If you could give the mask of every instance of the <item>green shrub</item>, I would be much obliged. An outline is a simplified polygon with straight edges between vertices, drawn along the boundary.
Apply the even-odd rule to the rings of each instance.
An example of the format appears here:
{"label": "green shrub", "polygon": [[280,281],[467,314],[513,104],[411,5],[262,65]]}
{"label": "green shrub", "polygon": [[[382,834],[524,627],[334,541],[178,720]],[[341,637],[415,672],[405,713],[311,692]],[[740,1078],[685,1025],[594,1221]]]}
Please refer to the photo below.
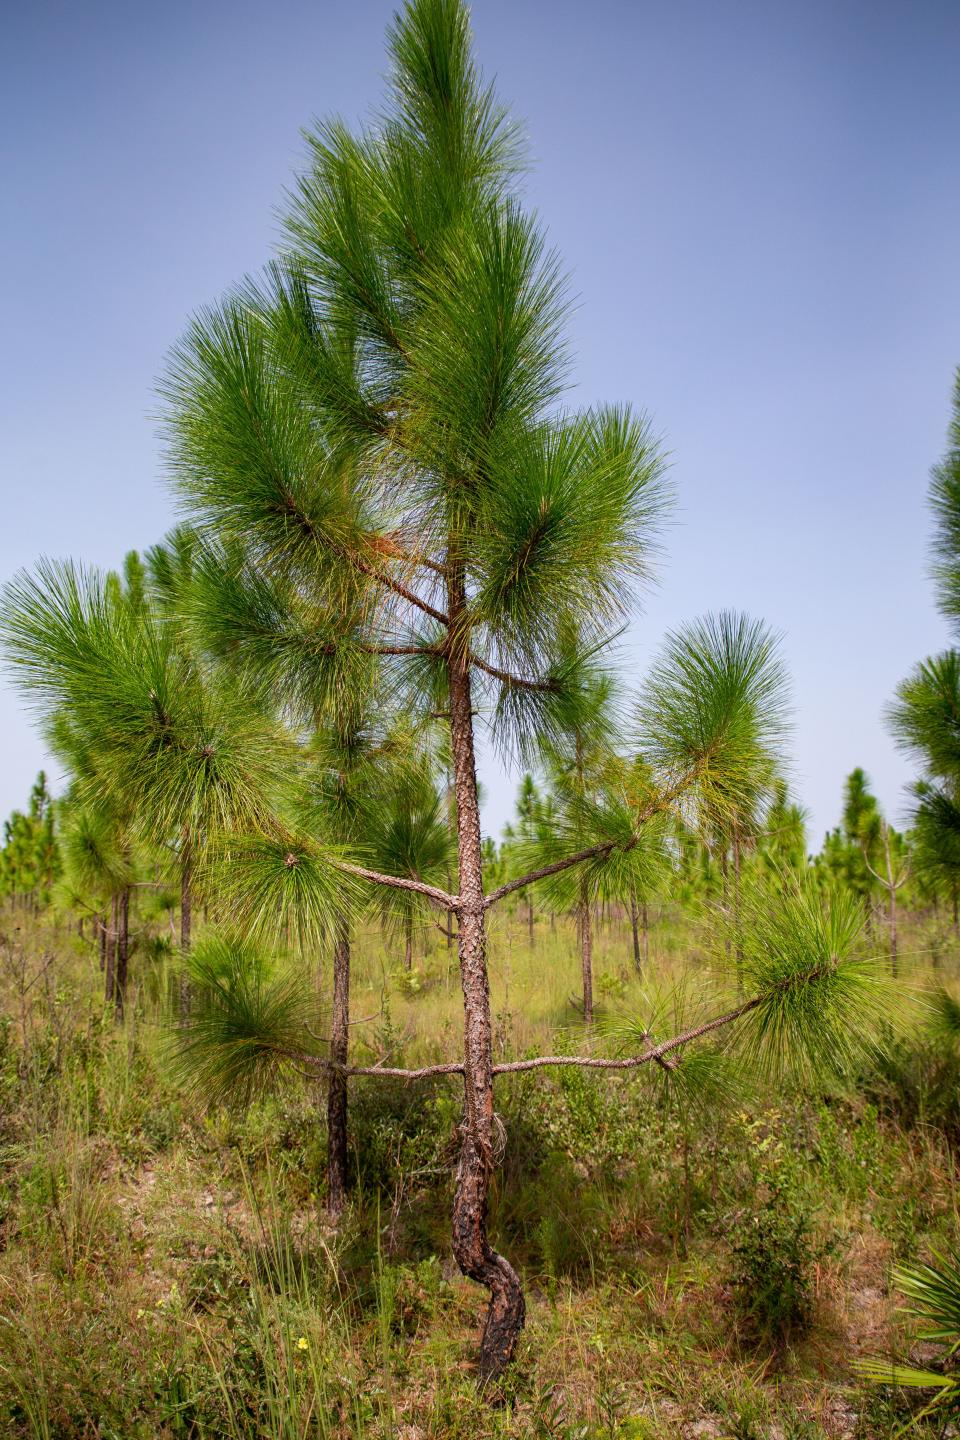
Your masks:
{"label": "green shrub", "polygon": [[748,1210],[736,1213],[729,1231],[732,1264],[729,1277],[735,1303],[746,1336],[760,1343],[785,1344],[808,1328],[815,1311],[815,1269],[833,1247],[818,1235],[810,1202],[802,1186],[799,1159],[772,1133],[763,1134],[757,1122],[751,1128],[751,1155],[755,1202]]}

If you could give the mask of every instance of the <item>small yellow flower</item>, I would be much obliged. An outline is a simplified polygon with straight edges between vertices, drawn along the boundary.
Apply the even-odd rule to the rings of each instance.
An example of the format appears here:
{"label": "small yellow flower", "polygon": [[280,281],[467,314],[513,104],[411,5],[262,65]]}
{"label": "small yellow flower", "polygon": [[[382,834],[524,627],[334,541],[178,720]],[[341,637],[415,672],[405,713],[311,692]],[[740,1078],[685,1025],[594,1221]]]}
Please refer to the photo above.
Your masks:
{"label": "small yellow flower", "polygon": [[308,1340],[302,1336],[297,1339],[297,1349],[303,1351],[309,1348]]}

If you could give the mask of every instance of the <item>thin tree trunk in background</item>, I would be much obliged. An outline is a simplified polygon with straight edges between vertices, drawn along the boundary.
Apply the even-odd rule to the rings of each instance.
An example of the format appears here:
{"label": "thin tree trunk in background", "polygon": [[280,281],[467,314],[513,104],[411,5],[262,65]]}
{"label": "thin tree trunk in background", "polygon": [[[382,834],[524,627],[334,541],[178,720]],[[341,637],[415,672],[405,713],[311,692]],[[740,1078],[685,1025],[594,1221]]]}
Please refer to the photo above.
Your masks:
{"label": "thin tree trunk in background", "polygon": [[645,901],[641,908],[641,927],[643,950],[643,959],[645,969],[649,964],[649,935],[648,908]]}
{"label": "thin tree trunk in background", "polygon": [[863,850],[864,861],[868,871],[883,887],[887,894],[887,921],[888,925],[892,976],[896,978],[898,971],[897,900],[897,891],[906,881],[909,872],[895,873],[891,854],[889,826],[885,820],[881,820],[881,831],[883,846],[885,873],[881,876],[870,863],[864,845]]}
{"label": "thin tree trunk in background", "polygon": [[643,970],[638,925],[639,914],[635,890],[631,886],[630,895],[630,920],[631,926],[634,964],[638,977],[642,976]]}
{"label": "thin tree trunk in background", "polygon": [[528,892],[527,898],[528,916],[528,935],[530,948],[533,949],[535,944],[535,932],[534,927],[535,923],[534,906],[532,894]]}
{"label": "thin tree trunk in background", "polygon": [[[720,859],[721,883],[721,901],[724,912],[727,911],[729,899],[728,855],[727,851],[726,838],[724,838]],[[730,955],[730,942],[729,933],[727,933],[724,940],[724,946],[726,962],[729,963]]]}
{"label": "thin tree trunk in background", "polygon": [[120,895],[118,910],[118,920],[115,987],[115,1001],[118,1020],[124,1020],[129,952],[129,916],[130,886],[125,886]]}
{"label": "thin tree trunk in background", "polygon": [[104,969],[105,985],[105,1003],[110,1004],[115,1002],[115,974],[118,901],[117,894],[111,896],[110,921],[105,933],[105,965]]}
{"label": "thin tree trunk in background", "polygon": [[413,916],[409,911],[404,920],[405,944],[405,968],[408,972],[412,972],[413,952]]}
{"label": "thin tree trunk in background", "polygon": [[585,878],[581,878],[578,910],[583,992],[583,1012],[585,1024],[592,1025],[593,1020],[592,941],[592,917]]}
{"label": "thin tree trunk in background", "polygon": [[[192,883],[193,859],[191,838],[189,832],[185,830],[182,838],[180,888],[180,941],[181,963],[186,959],[191,947],[192,917]],[[183,1015],[189,1014],[191,1002],[191,990],[189,978],[184,967],[181,971],[179,987],[180,1008]]]}
{"label": "thin tree trunk in background", "polygon": [[95,917],[95,924],[98,941],[99,965],[101,973],[105,973],[106,967],[107,943],[107,933],[106,916],[98,913]]}
{"label": "thin tree trunk in background", "polygon": [[896,895],[897,889],[896,879],[893,870],[890,848],[889,828],[884,820],[883,825],[883,835],[888,891],[889,913],[889,922],[892,976],[896,977],[898,970],[897,909]]}
{"label": "thin tree trunk in background", "polygon": [[739,837],[735,834],[733,840],[733,907],[734,929],[736,940],[735,957],[738,991],[742,992],[743,986],[743,950],[740,931],[741,871],[741,854]]}
{"label": "thin tree trunk in background", "polygon": [[683,1212],[683,1254],[685,1258],[688,1251],[691,1233],[692,1204],[690,1162],[690,1142],[689,1133],[685,1126],[683,1134],[684,1205]]}
{"label": "thin tree trunk in background", "polygon": [[185,834],[181,856],[181,897],[180,920],[180,951],[185,955],[189,952],[191,945],[192,917],[192,846],[189,836]]}
{"label": "thin tree trunk in background", "polygon": [[482,1382],[498,1376],[511,1361],[525,1318],[525,1301],[518,1276],[507,1260],[493,1249],[486,1234],[490,1179],[495,1165],[491,1011],[485,951],[485,909],[482,876],[482,856],[469,664],[457,642],[456,624],[465,606],[462,572],[450,578],[449,593],[452,644],[447,663],[458,834],[459,903],[458,916],[458,953],[464,1002],[464,1117],[452,1212],[453,1253],[462,1272],[488,1289],[491,1294],[480,1343],[479,1371]]}
{"label": "thin tree trunk in background", "polygon": [[[346,1201],[347,1165],[347,1078],[342,1070],[330,1069],[327,1096],[328,1158],[328,1211],[333,1220],[339,1219]],[[337,921],[333,959],[333,992],[330,1045],[330,1057],[335,1066],[345,1066],[348,1060],[350,963],[351,959],[349,921],[342,915]]]}

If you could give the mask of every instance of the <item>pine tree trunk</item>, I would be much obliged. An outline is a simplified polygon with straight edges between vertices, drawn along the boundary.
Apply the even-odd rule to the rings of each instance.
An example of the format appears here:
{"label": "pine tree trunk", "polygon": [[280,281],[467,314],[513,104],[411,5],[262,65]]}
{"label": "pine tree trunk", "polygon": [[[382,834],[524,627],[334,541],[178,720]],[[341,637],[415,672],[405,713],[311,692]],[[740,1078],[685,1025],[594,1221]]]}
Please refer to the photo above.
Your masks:
{"label": "pine tree trunk", "polygon": [[118,898],[115,893],[111,898],[110,918],[105,937],[105,965],[104,969],[105,987],[104,994],[106,1004],[115,1004],[116,948],[118,909]]}
{"label": "pine tree trunk", "polygon": [[[729,901],[728,857],[726,839],[724,836],[720,857],[721,887],[721,902],[724,912],[728,911]],[[727,930],[724,940],[724,950],[727,963],[729,963],[731,948],[729,930]]]}
{"label": "pine tree trunk", "polygon": [[581,878],[580,887],[580,896],[578,909],[583,993],[583,1013],[585,1024],[592,1025],[593,1021],[592,934],[592,915],[585,880]]}
{"label": "pine tree trunk", "polygon": [[191,946],[192,916],[192,847],[189,837],[185,835],[181,857],[181,898],[180,921],[180,947],[182,954],[187,955]]}
{"label": "pine tree trunk", "polygon": [[407,972],[412,972],[413,952],[413,920],[412,913],[408,913],[405,919],[404,925],[405,931],[405,968]]}
{"label": "pine tree trunk", "polygon": [[736,941],[735,957],[738,993],[743,993],[743,978],[744,958],[740,927],[741,913],[741,853],[739,837],[734,834],[733,845],[733,904],[734,926]]}
{"label": "pine tree trunk", "polygon": [[[192,918],[192,883],[193,861],[191,838],[187,830],[182,837],[180,888],[181,892],[180,921],[180,950],[182,963],[189,953],[191,946]],[[179,987],[180,1011],[185,1016],[189,1014],[191,1003],[191,989],[189,979],[185,968],[181,971]]]}
{"label": "pine tree trunk", "polygon": [[645,969],[649,963],[649,948],[650,940],[649,931],[648,908],[645,901],[641,908],[641,927],[644,965]]}
{"label": "pine tree trunk", "polygon": [[[346,1199],[347,1157],[347,1077],[342,1071],[330,1069],[327,1098],[328,1155],[328,1209],[331,1219],[337,1220],[342,1213]],[[333,992],[330,1045],[330,1058],[334,1065],[346,1066],[348,1060],[350,963],[351,958],[349,921],[342,915],[337,922],[333,961]]]}
{"label": "pine tree trunk", "polygon": [[115,986],[115,999],[117,1018],[123,1021],[125,1010],[129,949],[129,915],[130,887],[126,885],[119,896]]}
{"label": "pine tree trunk", "polygon": [[[490,1179],[496,1161],[494,1150],[495,1125],[492,1064],[492,1035],[489,986],[485,952],[485,912],[482,876],[481,835],[476,772],[469,665],[458,645],[448,656],[448,671],[452,749],[457,807],[459,887],[458,952],[464,1003],[465,1104],[452,1214],[453,1253],[463,1274],[485,1286],[491,1294],[480,1343],[479,1372],[482,1383],[497,1377],[511,1361],[525,1318],[525,1303],[519,1278],[507,1260],[491,1248],[486,1230]],[[464,606],[462,578],[450,581],[451,634],[456,636],[455,623]]]}
{"label": "pine tree trunk", "polygon": [[896,884],[892,863],[890,847],[889,828],[884,820],[883,825],[883,838],[887,878],[888,900],[888,921],[889,925],[892,975],[896,979],[898,968]]}
{"label": "pine tree trunk", "polygon": [[527,900],[528,912],[528,935],[530,948],[533,949],[535,944],[535,933],[534,928],[535,922],[534,905],[532,895],[528,892]]}
{"label": "pine tree trunk", "polygon": [[639,914],[635,890],[631,888],[630,895],[630,916],[634,965],[638,977],[642,977],[643,971],[638,924]]}

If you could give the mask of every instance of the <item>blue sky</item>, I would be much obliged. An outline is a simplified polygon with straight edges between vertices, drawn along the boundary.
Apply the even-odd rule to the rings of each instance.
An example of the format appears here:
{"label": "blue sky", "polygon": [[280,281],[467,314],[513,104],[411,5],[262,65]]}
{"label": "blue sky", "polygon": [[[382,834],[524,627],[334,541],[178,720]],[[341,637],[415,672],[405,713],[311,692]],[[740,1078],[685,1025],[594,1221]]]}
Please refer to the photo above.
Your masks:
{"label": "blue sky", "polygon": [[[927,581],[927,471],[944,447],[952,373],[960,358],[960,187],[958,179],[960,7],[945,0],[886,3],[765,0],[593,0],[478,0],[473,15],[481,64],[528,126],[534,168],[526,188],[567,265],[578,304],[571,323],[578,400],[627,400],[649,411],[671,454],[679,504],[657,586],[624,644],[626,678],[640,677],[665,630],[708,609],[743,608],[781,629],[795,688],[794,784],[811,817],[812,841],[837,820],[843,775],[863,764],[891,816],[901,815],[907,768],[883,731],[882,707],[915,660],[947,642]],[[267,258],[278,233],[274,213],[303,151],[299,131],[316,114],[359,119],[380,99],[384,27],[394,6],[375,0],[171,0],[163,5],[33,3],[6,11],[0,77],[3,170],[0,204],[4,344],[0,350],[0,579],[48,553],[108,565],[159,537],[173,518],[151,415],[155,377],[189,314]],[[0,814],[24,801],[44,753],[19,700],[0,689]],[[486,763],[486,828],[496,832],[512,806],[513,780]]]}

